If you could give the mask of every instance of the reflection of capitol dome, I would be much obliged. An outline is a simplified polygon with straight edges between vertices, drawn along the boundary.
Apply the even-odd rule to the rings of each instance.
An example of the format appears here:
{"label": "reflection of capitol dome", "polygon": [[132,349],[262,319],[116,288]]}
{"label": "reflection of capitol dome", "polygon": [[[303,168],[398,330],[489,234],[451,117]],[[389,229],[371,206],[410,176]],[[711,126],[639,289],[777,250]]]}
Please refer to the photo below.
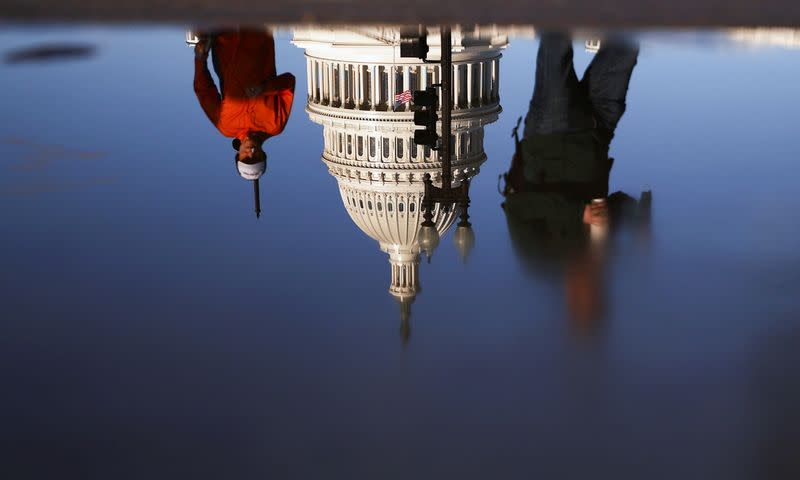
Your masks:
{"label": "reflection of capitol dome", "polygon": [[[422,220],[421,201],[424,190],[422,178],[428,172],[436,185],[441,183],[441,165],[436,151],[413,144],[413,114],[408,105],[394,105],[394,95],[407,90],[419,90],[441,81],[441,65],[400,56],[400,30],[396,28],[368,28],[355,27],[336,29],[295,29],[293,43],[304,50],[307,60],[308,96],[307,111],[311,120],[323,126],[324,148],[322,159],[338,182],[343,202],[351,218],[360,229],[379,243],[381,250],[389,254],[391,266],[391,293],[400,300],[405,315],[419,288],[418,275],[419,251],[417,235]],[[484,126],[495,121],[501,109],[499,105],[499,70],[500,50],[507,45],[507,38],[495,28],[453,31],[453,82],[454,108],[452,118],[453,172],[456,183],[476,175],[486,158],[483,146]],[[450,206],[434,210],[434,221],[440,234],[444,234],[457,216],[456,208]],[[429,59],[440,58],[440,37],[434,32],[427,38],[430,46]]]}

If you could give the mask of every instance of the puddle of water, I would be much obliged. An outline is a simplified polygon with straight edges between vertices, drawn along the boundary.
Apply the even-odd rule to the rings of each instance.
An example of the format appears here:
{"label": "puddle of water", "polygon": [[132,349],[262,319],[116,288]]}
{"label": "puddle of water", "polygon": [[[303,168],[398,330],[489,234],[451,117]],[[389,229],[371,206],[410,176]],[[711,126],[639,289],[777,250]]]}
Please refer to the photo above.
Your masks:
{"label": "puddle of water", "polygon": [[[16,29],[0,33],[5,56],[38,60],[0,65],[5,121],[0,127],[0,281],[4,314],[0,326],[0,375],[9,387],[2,401],[6,463],[18,478],[34,478],[50,472],[101,472],[104,477],[206,474],[308,478],[329,475],[405,477],[433,472],[460,477],[574,476],[597,472],[627,476],[794,478],[798,475],[798,312],[797,183],[798,38],[797,31],[758,29],[705,32],[643,32],[572,38],[519,27],[453,28],[453,173],[459,182],[469,181],[469,233],[453,200],[434,207],[430,221],[441,239],[429,262],[418,239],[424,216],[424,174],[441,183],[441,152],[414,144],[414,115],[403,93],[441,83],[441,66],[401,56],[399,27],[286,27],[242,32],[212,31],[207,49],[187,46],[185,32],[168,28]],[[80,45],[89,46],[79,62],[46,61]],[[436,31],[428,38],[430,58],[439,58],[442,43]]]}

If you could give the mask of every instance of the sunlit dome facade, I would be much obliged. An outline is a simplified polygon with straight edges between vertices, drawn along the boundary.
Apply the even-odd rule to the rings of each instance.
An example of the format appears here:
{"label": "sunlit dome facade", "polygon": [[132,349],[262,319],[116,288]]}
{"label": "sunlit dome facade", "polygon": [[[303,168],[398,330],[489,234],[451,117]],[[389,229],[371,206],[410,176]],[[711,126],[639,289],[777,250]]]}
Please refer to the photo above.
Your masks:
{"label": "sunlit dome facade", "polygon": [[[391,281],[389,291],[407,307],[419,290],[419,249],[417,235],[422,219],[423,175],[430,174],[435,184],[441,184],[441,163],[436,151],[413,143],[413,114],[408,105],[395,105],[395,95],[407,90],[420,90],[440,82],[442,72],[439,63],[425,63],[417,58],[400,58],[400,28],[343,27],[338,29],[318,28],[296,28],[292,43],[305,50],[307,65],[307,112],[312,121],[323,126],[324,148],[322,159],[338,183],[343,204],[354,223],[388,254],[391,267]],[[456,183],[475,176],[486,159],[483,144],[485,126],[497,120],[500,111],[499,84],[501,50],[507,46],[507,37],[497,28],[477,28],[453,31],[453,112],[452,119],[453,171]],[[458,216],[457,208],[436,208],[433,219],[442,236]],[[431,29],[428,40],[430,47],[428,59],[439,59],[441,48],[438,29]]]}

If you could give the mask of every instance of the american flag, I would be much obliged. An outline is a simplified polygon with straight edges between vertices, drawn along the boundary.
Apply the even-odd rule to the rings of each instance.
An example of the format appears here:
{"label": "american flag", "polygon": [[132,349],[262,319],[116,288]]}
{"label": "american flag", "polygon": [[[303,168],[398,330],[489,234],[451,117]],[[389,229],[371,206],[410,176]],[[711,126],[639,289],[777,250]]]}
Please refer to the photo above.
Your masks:
{"label": "american flag", "polygon": [[395,95],[395,103],[408,103],[412,100],[413,96],[411,90],[407,90],[402,92]]}

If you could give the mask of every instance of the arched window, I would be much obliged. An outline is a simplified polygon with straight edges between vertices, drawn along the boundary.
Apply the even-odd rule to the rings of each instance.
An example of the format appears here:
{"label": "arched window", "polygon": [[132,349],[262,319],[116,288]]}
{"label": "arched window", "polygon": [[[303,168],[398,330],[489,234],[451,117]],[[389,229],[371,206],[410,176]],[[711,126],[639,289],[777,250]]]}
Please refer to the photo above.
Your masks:
{"label": "arched window", "polygon": [[415,203],[413,202],[412,201],[409,205],[409,210],[411,213],[415,212]]}
{"label": "arched window", "polygon": [[357,158],[362,158],[364,154],[363,137],[358,135],[357,140]]}
{"label": "arched window", "polygon": [[384,138],[382,139],[383,149],[383,157],[384,159],[388,159],[390,155],[390,149],[389,140],[388,138]]}
{"label": "arched window", "polygon": [[351,135],[347,135],[347,156],[348,158],[352,158],[353,152],[353,136]]}
{"label": "arched window", "polygon": [[378,212],[381,212],[382,210],[382,204],[379,200],[377,203],[377,208]]}
{"label": "arched window", "polygon": [[404,212],[404,205],[403,203],[399,203],[398,206],[398,210],[400,213]]}
{"label": "arched window", "polygon": [[396,154],[397,158],[402,159],[404,155],[403,140],[402,138],[397,138],[396,141]]}
{"label": "arched window", "polygon": [[361,200],[359,200],[359,204],[360,208],[362,208],[363,210],[364,206],[363,201]]}
{"label": "arched window", "polygon": [[376,142],[374,137],[369,137],[369,156],[371,159],[375,158],[376,154]]}
{"label": "arched window", "polygon": [[387,208],[388,212],[392,212],[393,210],[393,204],[391,203],[387,203]]}
{"label": "arched window", "polygon": [[372,202],[368,200],[367,205],[369,210],[372,210]]}

